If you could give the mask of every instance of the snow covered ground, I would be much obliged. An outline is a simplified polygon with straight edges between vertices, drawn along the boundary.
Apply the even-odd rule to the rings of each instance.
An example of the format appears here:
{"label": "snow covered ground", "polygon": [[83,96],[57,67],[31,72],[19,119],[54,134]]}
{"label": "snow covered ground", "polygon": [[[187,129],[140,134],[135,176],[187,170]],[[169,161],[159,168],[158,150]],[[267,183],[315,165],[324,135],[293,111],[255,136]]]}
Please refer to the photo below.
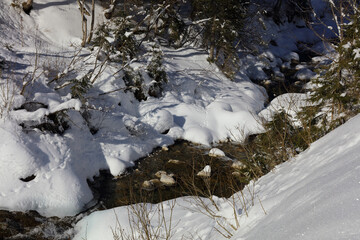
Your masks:
{"label": "snow covered ground", "polygon": [[[146,101],[138,102],[131,92],[113,90],[124,88],[123,73],[117,73],[119,66],[110,64],[88,92],[86,103],[71,97],[67,88],[55,90],[55,83],[49,84],[49,77],[54,69],[60,74],[68,74],[77,80],[92,68],[96,58],[88,49],[83,49],[73,67],[69,67],[80,43],[81,33],[80,15],[76,1],[67,0],[55,1],[43,0],[35,1],[33,10],[30,16],[11,6],[11,0],[2,0],[0,4],[0,60],[5,58],[6,64],[1,80],[0,111],[0,209],[25,211],[34,210],[45,216],[61,216],[75,215],[89,206],[93,197],[86,181],[99,173],[99,169],[109,169],[114,176],[120,174],[137,159],[148,154],[157,146],[170,145],[177,139],[184,139],[210,146],[214,142],[230,139],[241,141],[248,135],[262,131],[258,117],[271,117],[272,112],[284,108],[292,112],[283,102],[295,94],[277,97],[265,111],[266,94],[262,88],[252,83],[249,79],[267,80],[263,68],[271,68],[275,73],[280,72],[279,67],[298,60],[296,41],[314,42],[314,48],[325,51],[309,29],[291,24],[278,25],[266,23],[270,38],[277,34],[276,43],[261,55],[262,61],[251,55],[242,58],[243,68],[233,82],[229,80],[213,65],[208,63],[206,53],[194,47],[175,49],[163,48],[164,64],[169,80],[165,87],[163,96],[159,98],[149,97]],[[213,198],[220,210],[216,210],[209,199],[202,200],[217,217],[208,217],[198,205],[199,199],[187,197],[157,205],[138,205],[147,208],[152,216],[152,227],[160,226],[160,235],[166,230],[164,219],[157,213],[164,211],[165,221],[172,221],[172,231],[174,239],[222,239],[223,237],[216,229],[226,228],[228,232],[220,230],[223,234],[231,234],[233,239],[359,239],[359,192],[358,152],[360,141],[358,136],[360,117],[357,116],[346,124],[313,144],[307,151],[279,167],[244,190],[244,198],[235,195],[236,203],[232,204],[231,199]],[[76,239],[113,239],[112,229],[119,232],[123,228],[129,231],[128,207],[123,207],[93,213],[76,224]],[[41,123],[47,115],[67,108],[68,129],[61,135],[34,129],[25,131],[20,125]],[[95,135],[91,134],[88,125],[81,113],[85,107],[91,109],[92,116],[91,121],[99,130]],[[143,73],[149,58],[145,56],[129,65]],[[23,103],[32,101],[44,104],[34,111],[19,108]],[[321,0],[313,0],[316,11],[324,11]],[[21,95],[22,86],[30,79],[29,84]],[[96,20],[103,21],[100,10]],[[240,221],[237,227],[233,211]],[[305,99],[306,95],[298,95],[297,99]],[[34,70],[36,55],[38,68]],[[306,71],[306,77],[314,73]],[[35,82],[30,78],[34,72]],[[293,38],[287,37],[290,32]]]}
{"label": "snow covered ground", "polygon": [[[79,100],[71,97],[68,89],[48,83],[51,71],[57,70],[60,75],[67,74],[78,79],[92,69],[96,57],[91,54],[89,50],[84,49],[76,60],[76,66],[68,66],[75,59],[70,55],[76,53],[74,46],[78,46],[81,34],[80,14],[76,2],[70,1],[53,2],[44,0],[36,2],[30,16],[26,15],[20,10],[10,6],[11,1],[1,1],[1,29],[10,33],[1,37],[1,43],[5,46],[1,51],[1,55],[5,60],[13,63],[3,73],[3,86],[7,86],[6,79],[12,79],[15,84],[10,86],[16,90],[2,104],[14,102],[14,109],[18,108],[25,102],[37,102],[43,105],[35,111],[23,109],[11,111],[3,116],[0,123],[1,156],[0,167],[0,207],[4,209],[25,211],[33,209],[46,216],[62,216],[73,215],[86,208],[93,197],[86,181],[96,175],[100,169],[109,169],[114,176],[120,174],[136,160],[150,153],[154,147],[170,145],[177,139],[184,139],[206,145],[231,138],[240,142],[248,135],[262,130],[256,115],[264,107],[266,92],[249,80],[238,77],[233,81],[228,80],[214,65],[207,63],[207,54],[199,49],[191,48],[173,50],[164,48],[164,64],[169,80],[162,97],[156,98],[149,97],[147,101],[138,102],[132,93],[123,91],[112,91],[125,86],[122,71],[117,75],[119,65],[110,64],[88,92],[86,105]],[[23,131],[19,124],[34,125],[42,123],[48,114],[67,109],[70,128],[62,135],[45,132],[35,129]],[[99,130],[95,135],[91,134],[86,122],[80,113],[85,106],[90,108],[92,124]],[[145,72],[147,57],[131,63],[130,66],[140,72]],[[22,97],[19,93],[25,81],[29,81]],[[38,77],[33,80],[28,80],[27,73]],[[37,68],[34,67],[37,55]],[[34,178],[28,181],[20,180]]]}
{"label": "snow covered ground", "polygon": [[[231,239],[272,239],[276,240],[301,239],[360,239],[360,222],[360,176],[359,153],[360,139],[359,135],[360,127],[360,114],[339,128],[312,144],[310,148],[293,159],[276,167],[273,171],[261,178],[256,183],[252,183],[243,191],[245,202],[240,194],[235,194],[236,204],[233,208],[232,199],[214,199],[221,210],[216,211],[208,199],[203,200],[219,217],[215,218],[209,217],[204,209],[200,208],[196,198],[186,197],[163,203],[164,213],[168,227],[171,221],[173,225],[172,234],[174,239],[221,239],[225,238],[216,231],[215,227],[221,230],[223,234],[229,234],[220,228],[218,221],[232,234]],[[96,212],[84,218],[77,224],[75,229],[77,233],[75,239],[81,239],[86,236],[88,240],[95,239],[113,239],[113,230],[119,234],[121,229],[125,229],[125,233],[130,234],[130,229],[137,231],[135,223],[130,227],[128,213],[134,213],[125,206],[113,209]],[[151,226],[156,229],[163,215],[158,216],[158,211],[162,205],[147,205],[149,215],[152,217]],[[235,231],[230,225],[236,226],[234,219],[234,209],[238,215],[239,227]],[[162,222],[161,236],[165,236],[165,224]],[[171,212],[171,206],[175,202],[175,206]]]}

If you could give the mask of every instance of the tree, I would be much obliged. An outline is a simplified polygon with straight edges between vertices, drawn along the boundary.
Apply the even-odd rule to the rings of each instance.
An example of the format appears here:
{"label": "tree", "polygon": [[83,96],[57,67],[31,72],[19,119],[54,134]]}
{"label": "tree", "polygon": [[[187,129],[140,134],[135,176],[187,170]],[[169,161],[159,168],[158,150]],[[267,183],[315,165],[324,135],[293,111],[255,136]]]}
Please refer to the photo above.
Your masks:
{"label": "tree", "polygon": [[191,2],[192,10],[191,17],[194,23],[195,23],[199,26],[202,46],[206,48],[209,52],[209,56],[208,60],[211,62],[215,62],[228,77],[233,77],[238,67],[236,62],[238,58],[237,51],[238,48],[247,35],[246,33],[245,22],[248,17],[248,13],[249,1],[243,0],[225,0],[221,1],[213,0],[193,0]]}
{"label": "tree", "polygon": [[243,26],[243,21],[246,15],[246,8],[248,4],[248,1],[229,0],[218,1],[214,0],[192,0],[192,19],[198,21],[202,19],[205,23],[203,30],[203,46],[209,49],[209,60],[213,62],[217,60],[221,51],[233,49],[236,40]]}
{"label": "tree", "polygon": [[359,112],[360,108],[360,41],[358,36],[360,29],[360,10],[358,1],[348,0],[340,0],[336,2],[328,0],[336,27],[336,30],[329,27],[338,38],[330,40],[337,55],[332,59],[332,63],[324,67],[320,72],[320,76],[313,81],[314,85],[310,101],[313,103],[312,119],[328,131],[334,128]]}

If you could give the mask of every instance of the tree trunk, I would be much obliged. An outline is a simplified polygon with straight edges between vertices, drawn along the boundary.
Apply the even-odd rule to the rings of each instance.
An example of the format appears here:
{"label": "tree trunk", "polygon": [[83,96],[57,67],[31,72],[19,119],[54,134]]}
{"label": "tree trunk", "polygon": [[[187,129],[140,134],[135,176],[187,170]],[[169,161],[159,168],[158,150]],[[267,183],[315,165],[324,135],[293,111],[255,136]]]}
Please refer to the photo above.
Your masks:
{"label": "tree trunk", "polygon": [[31,10],[32,10],[33,6],[32,7],[33,3],[33,0],[27,0],[27,2],[23,2],[22,5],[24,12],[29,15]]}
{"label": "tree trunk", "polygon": [[92,0],[91,18],[91,20],[90,31],[89,36],[87,40],[87,43],[90,43],[92,39],[94,29],[95,17],[95,0]]}

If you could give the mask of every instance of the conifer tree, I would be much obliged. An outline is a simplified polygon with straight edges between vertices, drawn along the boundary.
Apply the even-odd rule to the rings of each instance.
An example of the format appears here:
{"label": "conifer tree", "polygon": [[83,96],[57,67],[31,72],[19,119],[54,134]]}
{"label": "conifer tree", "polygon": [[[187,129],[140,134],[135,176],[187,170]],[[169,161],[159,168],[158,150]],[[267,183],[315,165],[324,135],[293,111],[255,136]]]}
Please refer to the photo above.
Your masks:
{"label": "conifer tree", "polygon": [[209,61],[217,61],[221,51],[228,51],[233,50],[236,44],[235,42],[241,31],[243,26],[243,21],[246,14],[246,8],[248,4],[248,1],[240,0],[225,0],[221,1],[215,0],[192,0],[192,16],[193,20],[202,20],[206,21],[203,31],[203,44],[209,51]]}
{"label": "conifer tree", "polygon": [[358,4],[352,1],[348,1],[342,0],[336,8],[339,12],[336,13],[338,17],[337,24],[338,28],[337,31],[338,41],[333,45],[336,52],[336,56],[331,64],[325,67],[318,78],[313,81],[315,85],[311,98],[311,100],[317,109],[317,116],[322,112],[329,130],[355,114],[359,112],[360,102],[360,41],[359,37],[360,25],[360,13]]}

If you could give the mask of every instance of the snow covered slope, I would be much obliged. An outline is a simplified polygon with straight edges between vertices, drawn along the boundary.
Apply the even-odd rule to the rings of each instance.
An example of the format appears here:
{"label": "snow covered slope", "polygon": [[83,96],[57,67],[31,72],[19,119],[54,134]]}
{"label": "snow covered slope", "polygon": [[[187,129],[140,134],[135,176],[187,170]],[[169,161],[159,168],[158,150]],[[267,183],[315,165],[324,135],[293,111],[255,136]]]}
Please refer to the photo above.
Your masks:
{"label": "snow covered slope", "polygon": [[[272,239],[276,240],[303,239],[330,239],[360,239],[360,142],[360,114],[339,128],[312,144],[310,148],[293,159],[277,167],[271,172],[257,181],[255,185],[249,184],[250,192],[244,190],[246,206],[238,200],[236,211],[241,214],[239,218],[240,226],[237,231],[230,231],[233,235],[232,239]],[[212,227],[218,227],[213,219],[201,214],[189,198],[181,198],[176,200],[172,218],[174,239],[180,239],[192,236],[196,239],[220,239],[224,238]],[[115,209],[93,213],[79,222],[76,227],[77,233],[75,239],[82,239],[86,234],[88,240],[102,236],[102,239],[113,239],[111,229],[119,229],[119,224],[125,229],[130,229],[127,216],[128,212],[126,206]],[[214,198],[220,208],[219,215],[224,216],[230,224],[236,225],[233,219],[233,210],[227,200]],[[170,221],[171,203],[164,203],[165,215]],[[156,226],[157,216],[154,212],[153,226]],[[153,210],[158,208],[148,205]],[[254,190],[255,195],[249,194]],[[115,222],[118,215],[119,222]],[[210,202],[204,201],[211,206]]]}
{"label": "snow covered slope", "polygon": [[249,218],[243,217],[240,232],[235,236],[247,239],[360,239],[360,233],[360,151],[360,114],[345,124],[314,143],[309,149],[294,159],[278,167],[271,173],[260,179],[256,185],[256,191],[267,213],[265,216],[258,202],[249,212]]}

